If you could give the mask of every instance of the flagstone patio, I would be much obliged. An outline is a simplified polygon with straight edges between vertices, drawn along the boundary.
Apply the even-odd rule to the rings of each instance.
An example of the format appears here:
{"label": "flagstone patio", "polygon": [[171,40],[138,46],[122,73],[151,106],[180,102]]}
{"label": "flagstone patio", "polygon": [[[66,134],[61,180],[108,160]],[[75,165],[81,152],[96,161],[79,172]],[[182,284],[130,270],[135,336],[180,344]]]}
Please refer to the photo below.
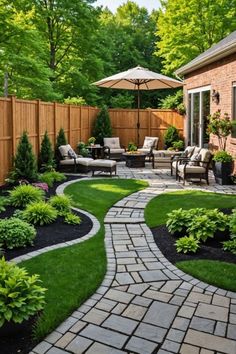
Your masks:
{"label": "flagstone patio", "polygon": [[[154,242],[151,231],[144,222],[144,208],[153,197],[169,190],[182,189],[199,189],[222,193],[236,194],[236,186],[220,186],[215,184],[212,175],[210,179],[210,187],[205,184],[189,184],[185,186],[175,181],[167,170],[152,170],[148,163],[146,169],[128,169],[122,161],[118,166],[118,176],[124,178],[134,178],[148,180],[150,186],[144,190],[133,194],[116,203],[108,212],[105,219],[105,240],[108,262],[107,271],[104,281],[94,295],[88,300],[52,333],[32,351],[32,354],[61,354],[65,353],[110,354],[132,353],[149,354],[153,353],[164,354],[170,353],[193,354],[236,354],[236,293],[220,289],[197,280],[179,270],[164,257]],[[65,184],[57,191],[63,193],[63,188],[74,180]]]}

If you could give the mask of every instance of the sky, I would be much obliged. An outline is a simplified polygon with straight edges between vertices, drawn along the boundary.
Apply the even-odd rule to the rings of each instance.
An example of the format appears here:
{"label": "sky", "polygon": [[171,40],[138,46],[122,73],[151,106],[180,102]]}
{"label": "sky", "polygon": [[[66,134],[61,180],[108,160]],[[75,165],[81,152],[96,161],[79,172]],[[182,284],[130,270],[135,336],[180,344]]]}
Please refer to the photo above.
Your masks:
{"label": "sky", "polygon": [[[95,6],[102,6],[106,7],[106,6],[114,13],[119,6],[128,1],[126,0],[98,0],[94,3],[92,4]],[[158,9],[160,6],[160,1],[158,0],[131,0],[136,3],[141,7],[146,7],[150,13],[153,9]]]}

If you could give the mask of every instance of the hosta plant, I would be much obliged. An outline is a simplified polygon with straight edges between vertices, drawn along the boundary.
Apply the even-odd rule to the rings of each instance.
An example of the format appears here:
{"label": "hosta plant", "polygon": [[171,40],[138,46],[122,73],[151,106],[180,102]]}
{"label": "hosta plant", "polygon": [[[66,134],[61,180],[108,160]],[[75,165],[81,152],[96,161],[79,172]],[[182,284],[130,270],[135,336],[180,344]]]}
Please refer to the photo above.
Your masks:
{"label": "hosta plant", "polygon": [[67,213],[64,218],[64,222],[68,224],[77,225],[81,223],[81,218],[78,216],[70,212],[71,213]]}
{"label": "hosta plant", "polygon": [[0,197],[0,212],[5,211],[5,206],[7,203],[7,199],[3,197]]}
{"label": "hosta plant", "polygon": [[10,204],[16,207],[24,207],[27,205],[32,202],[39,201],[43,199],[45,194],[43,190],[38,188],[31,185],[19,185],[9,192],[9,200]]}
{"label": "hosta plant", "polygon": [[30,225],[26,222],[17,218],[13,217],[12,217],[8,219],[1,219],[0,222],[0,244],[2,244],[4,248],[11,249],[19,247],[24,247],[28,245],[32,245],[34,239],[36,235],[36,231],[34,227]]}
{"label": "hosta plant", "polygon": [[186,254],[191,252],[194,253],[200,248],[200,242],[193,237],[194,236],[188,236],[190,237],[185,236],[178,239],[175,244],[176,245],[176,249],[178,253],[182,252]]}
{"label": "hosta plant", "polygon": [[228,251],[236,255],[236,238],[233,238],[233,239],[223,242],[223,249],[224,251]]}
{"label": "hosta plant", "polygon": [[70,212],[71,204],[71,200],[70,196],[62,195],[58,195],[51,197],[49,201],[50,205],[52,205],[57,211],[59,216],[60,215],[64,215]]}
{"label": "hosta plant", "polygon": [[5,322],[21,323],[44,308],[45,302],[45,293],[46,289],[41,286],[41,282],[38,275],[34,275],[30,276],[25,269],[19,267],[13,263],[5,261],[4,257],[0,261],[0,327],[4,325]]}
{"label": "hosta plant", "polygon": [[231,238],[236,238],[236,209],[234,209],[232,214],[231,215],[229,219],[229,224],[230,234]]}
{"label": "hosta plant", "polygon": [[173,210],[171,213],[167,214],[168,219],[167,220],[166,225],[170,233],[173,234],[177,232],[179,233],[184,232],[184,231],[186,228],[189,221],[188,211],[181,208],[179,209]]}
{"label": "hosta plant", "polygon": [[50,204],[43,201],[39,201],[41,202],[36,202],[28,205],[24,211],[23,212],[23,218],[28,222],[35,225],[41,225],[49,224],[55,221],[57,217],[57,212]]}

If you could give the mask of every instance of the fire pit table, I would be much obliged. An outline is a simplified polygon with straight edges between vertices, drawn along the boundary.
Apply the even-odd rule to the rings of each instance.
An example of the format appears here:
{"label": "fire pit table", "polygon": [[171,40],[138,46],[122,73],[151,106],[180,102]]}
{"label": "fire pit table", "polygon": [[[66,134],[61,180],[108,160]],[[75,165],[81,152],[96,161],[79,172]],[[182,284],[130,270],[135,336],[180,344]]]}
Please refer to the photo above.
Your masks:
{"label": "fire pit table", "polygon": [[127,153],[122,153],[123,156],[126,161],[126,166],[132,168],[140,168],[145,167],[145,162],[146,154],[144,153],[131,153],[133,154]]}

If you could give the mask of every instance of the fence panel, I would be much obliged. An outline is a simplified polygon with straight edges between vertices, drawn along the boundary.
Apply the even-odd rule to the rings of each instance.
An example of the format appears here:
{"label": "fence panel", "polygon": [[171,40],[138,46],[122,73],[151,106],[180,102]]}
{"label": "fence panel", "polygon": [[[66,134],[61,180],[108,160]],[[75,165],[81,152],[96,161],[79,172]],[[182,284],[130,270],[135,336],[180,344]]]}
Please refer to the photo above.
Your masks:
{"label": "fence panel", "polygon": [[[54,146],[60,127],[64,129],[69,142],[75,149],[79,141],[86,142],[92,133],[96,117],[99,110],[98,108],[86,106],[81,107],[57,103],[43,102],[39,100],[30,101],[28,100],[22,100],[13,97],[9,98],[0,98],[0,185],[3,184],[12,165],[12,161],[21,135],[24,130],[28,132],[35,154],[38,155],[42,138],[46,130],[53,145]],[[140,110],[140,144],[142,145],[145,136],[158,136],[160,140],[159,148],[163,148],[163,136],[168,126],[175,125],[183,135],[183,117],[174,111],[168,110],[160,110],[148,109],[146,110]],[[119,136],[122,145],[127,146],[130,141],[137,143],[137,123],[138,111],[130,109],[109,109],[111,121],[113,136]]]}

